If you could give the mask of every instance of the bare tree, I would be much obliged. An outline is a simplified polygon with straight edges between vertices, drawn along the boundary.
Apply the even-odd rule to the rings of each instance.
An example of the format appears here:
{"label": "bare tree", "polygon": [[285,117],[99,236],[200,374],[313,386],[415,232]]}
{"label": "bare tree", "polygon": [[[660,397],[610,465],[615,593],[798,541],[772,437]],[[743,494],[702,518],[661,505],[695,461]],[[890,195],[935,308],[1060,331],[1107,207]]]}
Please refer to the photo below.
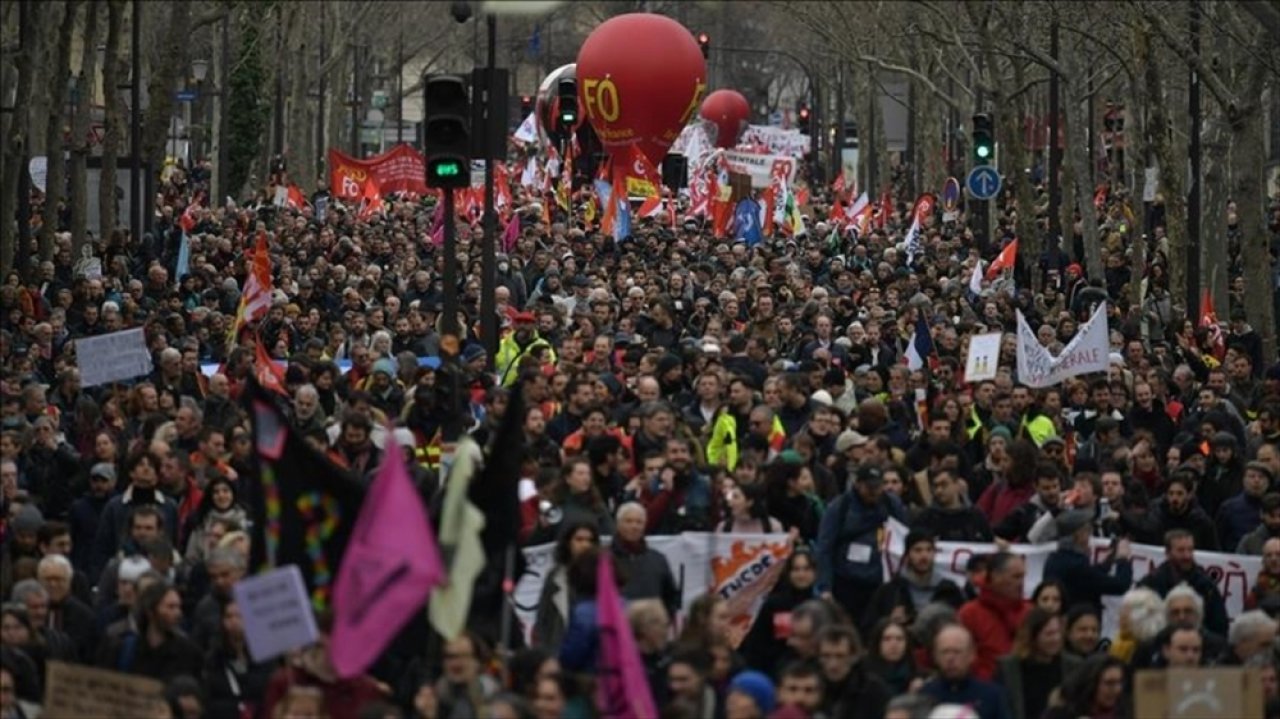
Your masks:
{"label": "bare tree", "polygon": [[53,259],[54,241],[59,222],[59,211],[65,195],[64,190],[66,173],[63,155],[66,144],[63,131],[69,70],[72,37],[80,3],[76,0],[67,0],[61,18],[56,43],[52,50],[53,71],[47,75],[47,90],[49,101],[46,128],[48,165],[43,217],[39,235],[39,255],[42,261]]}
{"label": "bare tree", "polygon": [[99,203],[100,237],[106,241],[115,230],[117,221],[116,188],[116,168],[121,142],[123,124],[119,88],[119,79],[123,74],[121,51],[124,4],[123,0],[109,0],[107,4],[108,17],[104,61],[102,70],[104,106],[102,153],[102,168],[99,181]]}
{"label": "bare tree", "polygon": [[[91,147],[90,128],[90,100],[93,94],[97,71],[98,4],[92,2],[86,6],[83,33],[81,37],[81,65],[77,80],[77,94],[71,131],[70,192],[69,196],[73,257],[79,258],[81,247],[87,239],[88,200],[87,161]],[[103,169],[102,180],[106,180],[111,176]]]}
{"label": "bare tree", "polygon": [[[21,26],[17,28],[17,44],[13,55],[16,68],[13,102],[14,112],[10,120],[3,152],[3,167],[0,171],[0,190],[3,194],[0,204],[3,214],[0,218],[0,266],[13,269],[20,232],[15,222],[19,188],[25,187],[21,173],[27,173],[26,158],[31,149],[31,134],[32,115],[30,103],[17,101],[33,95],[33,83],[38,52],[38,31],[45,13],[51,6],[31,0],[22,0],[25,6],[21,18]],[[23,253],[30,252],[30,247],[23,247]]]}

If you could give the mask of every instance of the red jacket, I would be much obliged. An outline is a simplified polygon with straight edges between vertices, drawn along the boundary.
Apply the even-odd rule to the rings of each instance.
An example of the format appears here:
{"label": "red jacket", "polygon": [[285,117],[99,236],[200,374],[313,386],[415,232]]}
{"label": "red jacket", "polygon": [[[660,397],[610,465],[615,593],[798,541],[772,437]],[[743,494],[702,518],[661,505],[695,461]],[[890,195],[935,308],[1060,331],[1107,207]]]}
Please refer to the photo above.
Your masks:
{"label": "red jacket", "polygon": [[1030,483],[1017,487],[1013,487],[1003,480],[988,486],[979,499],[976,506],[986,517],[991,526],[996,526],[1009,514],[1022,505],[1028,502],[1035,493],[1035,487]]}
{"label": "red jacket", "polygon": [[984,587],[977,598],[966,603],[960,609],[956,617],[973,635],[976,651],[976,657],[972,672],[977,678],[992,682],[995,673],[997,659],[1011,653],[1015,635],[1032,603],[1023,598],[1011,599],[995,593],[989,587]]}

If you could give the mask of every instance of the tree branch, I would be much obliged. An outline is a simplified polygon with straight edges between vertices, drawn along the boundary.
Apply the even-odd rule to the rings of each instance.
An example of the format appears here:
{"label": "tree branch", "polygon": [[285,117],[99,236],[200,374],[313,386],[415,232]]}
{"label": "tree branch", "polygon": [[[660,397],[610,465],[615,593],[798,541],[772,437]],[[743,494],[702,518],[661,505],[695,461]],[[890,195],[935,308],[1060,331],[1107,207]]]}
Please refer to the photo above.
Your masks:
{"label": "tree branch", "polygon": [[[1175,54],[1181,56],[1189,67],[1194,70],[1229,116],[1234,115],[1239,101],[1215,71],[1207,66],[1200,55],[1192,51],[1190,45],[1181,39],[1165,17],[1147,4],[1143,4],[1141,8],[1144,15]],[[1205,25],[1204,18],[1202,18],[1202,32]]]}
{"label": "tree branch", "polygon": [[910,67],[887,62],[877,57],[869,55],[858,55],[856,59],[873,64],[885,70],[910,75],[951,108],[959,111],[963,110],[960,103],[941,89],[926,75]]}

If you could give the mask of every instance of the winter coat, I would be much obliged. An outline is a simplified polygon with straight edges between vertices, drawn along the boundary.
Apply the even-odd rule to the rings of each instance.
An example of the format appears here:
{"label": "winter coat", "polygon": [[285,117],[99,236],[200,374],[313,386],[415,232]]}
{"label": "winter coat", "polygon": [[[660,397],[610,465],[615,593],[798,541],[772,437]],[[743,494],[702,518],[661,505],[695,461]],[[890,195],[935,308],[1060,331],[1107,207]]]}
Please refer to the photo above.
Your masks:
{"label": "winter coat", "polygon": [[928,682],[920,689],[920,693],[932,699],[938,704],[955,704],[969,707],[979,719],[1012,719],[1005,693],[1001,687],[988,681],[970,677],[957,682],[952,682],[939,677]]}
{"label": "winter coat", "polygon": [[641,599],[658,599],[662,601],[669,615],[674,617],[680,607],[680,593],[669,565],[665,556],[659,552],[650,548],[642,541],[633,546],[616,539],[611,545],[611,550],[618,562],[620,574],[628,580],[621,590],[622,596],[629,601]]}
{"label": "winter coat", "polygon": [[1035,489],[1030,483],[1020,486],[1013,486],[1004,481],[1000,481],[988,486],[977,502],[978,509],[984,514],[991,525],[996,526],[1017,508],[1030,500],[1035,493]]}
{"label": "winter coat", "polygon": [[865,504],[855,489],[851,489],[836,499],[822,516],[816,547],[818,586],[822,589],[830,589],[837,576],[865,587],[875,587],[882,582],[882,560],[880,546],[880,535],[884,523],[891,517],[905,522],[906,513],[899,499],[891,494],[884,494],[872,505]]}
{"label": "winter coat", "polygon": [[246,510],[238,505],[234,505],[225,511],[212,510],[197,524],[190,530],[186,547],[185,558],[188,565],[203,563],[207,558],[206,537],[214,521],[223,520],[234,522],[246,532],[250,527]]}
{"label": "winter coat", "polygon": [[1184,529],[1193,535],[1196,549],[1216,552],[1219,546],[1216,529],[1213,521],[1203,508],[1194,502],[1182,513],[1176,514],[1171,510],[1166,499],[1161,499],[1150,511],[1143,515],[1127,514],[1122,519],[1122,533],[1131,534],[1135,542],[1161,546],[1168,531],[1175,529]]}
{"label": "winter coat", "polygon": [[979,542],[992,542],[991,528],[986,518],[973,506],[965,506],[953,509],[942,508],[935,505],[926,508],[919,513],[913,523],[913,527],[931,532],[938,541]]}
{"label": "winter coat", "polygon": [[1233,548],[1240,544],[1242,539],[1261,525],[1262,502],[1261,497],[1257,497],[1242,492],[1222,503],[1216,515],[1216,524],[1221,548]]}
{"label": "winter coat", "polygon": [[1184,581],[1204,599],[1204,612],[1203,627],[1208,631],[1221,635],[1226,635],[1229,621],[1223,596],[1216,582],[1202,567],[1196,566],[1188,573],[1181,572],[1167,560],[1140,581],[1138,585],[1150,588],[1164,598],[1176,586]]}
{"label": "winter coat", "polygon": [[1087,554],[1074,545],[1064,544],[1049,555],[1044,568],[1044,580],[1055,579],[1061,582],[1067,596],[1063,598],[1063,607],[1086,603],[1101,611],[1101,599],[1103,595],[1120,595],[1128,591],[1133,582],[1131,561],[1127,559],[1117,560],[1114,564],[1114,574],[1110,563],[1094,565]]}
{"label": "winter coat", "polygon": [[1020,597],[1013,599],[998,595],[989,588],[984,587],[977,598],[964,604],[957,613],[957,619],[970,631],[976,645],[976,656],[972,670],[974,676],[989,682],[994,676],[997,659],[1012,651],[1014,637],[1031,605],[1029,601]]}
{"label": "winter coat", "polygon": [[1261,556],[1266,541],[1274,537],[1280,538],[1280,534],[1273,533],[1265,523],[1260,523],[1257,527],[1242,538],[1235,549],[1236,554],[1244,554],[1257,556]]}

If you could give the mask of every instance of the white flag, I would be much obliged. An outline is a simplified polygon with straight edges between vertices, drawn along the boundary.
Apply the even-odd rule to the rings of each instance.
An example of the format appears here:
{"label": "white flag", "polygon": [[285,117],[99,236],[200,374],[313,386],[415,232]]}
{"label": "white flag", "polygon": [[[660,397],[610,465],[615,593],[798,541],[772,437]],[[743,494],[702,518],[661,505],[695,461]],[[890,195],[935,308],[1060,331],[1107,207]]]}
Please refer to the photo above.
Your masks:
{"label": "white flag", "polygon": [[982,287],[982,274],[981,270],[982,266],[982,262],[980,259],[975,262],[975,265],[969,281],[969,289],[972,294],[976,296],[981,295]]}
{"label": "white flag", "polygon": [[1106,372],[1109,367],[1109,334],[1107,322],[1106,303],[1102,302],[1095,310],[1088,322],[1080,328],[1059,356],[1055,357],[1040,344],[1034,331],[1030,328],[1021,312],[1017,311],[1018,333],[1017,356],[1018,381],[1034,388],[1041,388],[1055,385],[1069,378],[1093,372]]}
{"label": "white flag", "polygon": [[518,141],[524,143],[530,143],[536,141],[538,136],[536,112],[531,112],[524,120],[514,133],[513,138]]}

